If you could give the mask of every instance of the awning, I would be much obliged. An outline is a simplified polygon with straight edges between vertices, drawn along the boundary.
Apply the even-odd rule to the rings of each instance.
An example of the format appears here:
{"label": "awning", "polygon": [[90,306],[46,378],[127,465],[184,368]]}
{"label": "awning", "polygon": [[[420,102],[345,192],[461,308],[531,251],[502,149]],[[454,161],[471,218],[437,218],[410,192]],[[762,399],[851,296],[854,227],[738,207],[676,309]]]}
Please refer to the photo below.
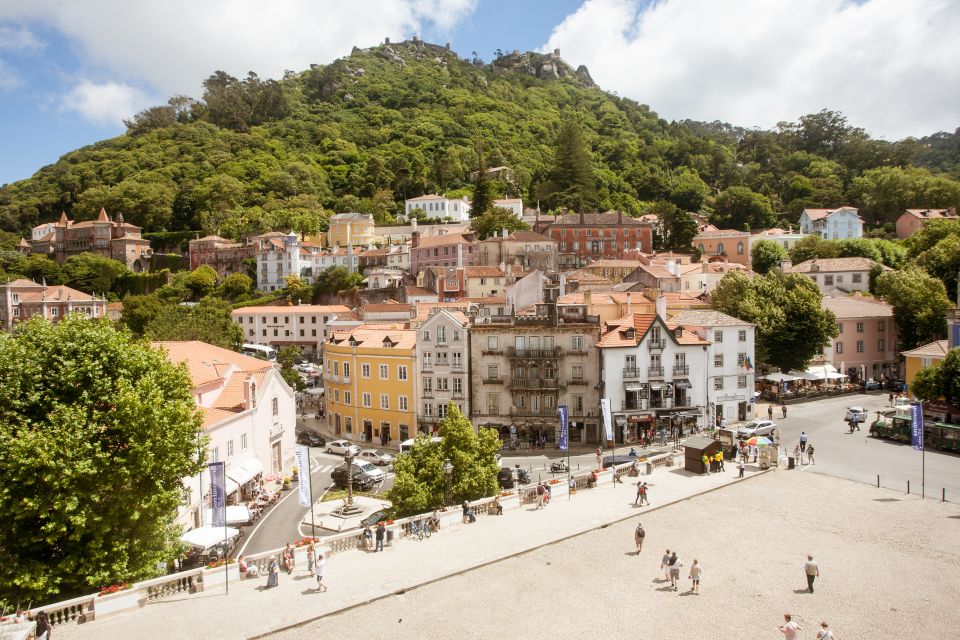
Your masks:
{"label": "awning", "polygon": [[675,387],[679,389],[686,388],[691,388],[691,384],[687,381],[678,381],[674,383]]}
{"label": "awning", "polygon": [[792,381],[798,379],[797,376],[779,373],[773,373],[762,377],[759,379],[773,382],[777,382]]}
{"label": "awning", "polygon": [[[252,522],[252,515],[247,505],[231,505],[226,507],[226,522],[228,525],[235,524],[246,524]],[[212,521],[212,510],[208,508],[203,510],[203,522],[209,525]],[[219,526],[217,529],[220,530]]]}
{"label": "awning", "polygon": [[661,389],[665,386],[664,384],[656,383],[650,383],[650,388],[653,389]]}
{"label": "awning", "polygon": [[258,475],[263,473],[263,465],[259,460],[252,458],[247,458],[241,460],[232,462],[231,467],[226,470],[227,477],[231,479],[241,486],[251,481]]}
{"label": "awning", "polygon": [[324,395],[324,388],[320,387],[311,387],[313,388],[308,388],[304,391],[311,395]]}
{"label": "awning", "polygon": [[208,549],[223,543],[225,539],[229,540],[238,535],[239,530],[231,527],[221,527],[204,526],[185,532],[180,538],[184,543],[200,549]]}
{"label": "awning", "polygon": [[641,391],[641,387],[637,385],[629,385],[631,386],[626,386],[625,389],[628,392],[637,392]]}

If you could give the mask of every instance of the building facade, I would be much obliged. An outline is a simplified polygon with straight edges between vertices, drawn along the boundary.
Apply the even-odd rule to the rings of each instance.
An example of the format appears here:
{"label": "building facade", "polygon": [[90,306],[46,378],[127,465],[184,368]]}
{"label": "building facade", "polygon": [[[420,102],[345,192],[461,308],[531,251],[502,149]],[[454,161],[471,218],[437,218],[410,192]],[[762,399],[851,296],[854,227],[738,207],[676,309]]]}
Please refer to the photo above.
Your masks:
{"label": "building facade", "polygon": [[83,253],[91,253],[116,260],[124,264],[133,271],[149,271],[149,260],[152,254],[149,241],[141,237],[141,228],[124,222],[123,213],[118,213],[113,222],[102,207],[95,220],[76,223],[68,219],[65,213],[61,213],[60,219],[55,223],[47,223],[32,228],[30,244],[33,253],[46,254],[61,264],[71,256]]}
{"label": "building facade", "polygon": [[558,243],[547,236],[530,231],[515,231],[506,237],[500,236],[492,237],[480,242],[480,264],[488,266],[514,265],[525,271],[538,270],[545,272],[553,272],[558,270]]}
{"label": "building facade", "polygon": [[329,247],[365,246],[375,242],[375,224],[372,214],[349,212],[336,214],[330,218],[327,236],[327,242]]}
{"label": "building facade", "polygon": [[220,278],[236,273],[246,274],[248,270],[244,261],[255,257],[255,250],[253,244],[249,242],[234,242],[215,235],[190,240],[188,250],[190,269],[194,270],[201,266],[206,265],[214,269]]}
{"label": "building facade", "polygon": [[412,275],[417,276],[425,267],[461,267],[478,265],[480,261],[479,243],[473,233],[459,233],[428,237],[421,237],[419,232],[415,232],[411,239],[410,258],[411,262],[410,271]]}
{"label": "building facade", "polygon": [[544,233],[558,243],[558,257],[561,269],[576,269],[591,261],[607,258],[629,258],[637,252],[648,253],[652,251],[652,231],[653,225],[625,215],[618,211],[603,213],[569,213],[557,218]]}
{"label": "building facade", "polygon": [[693,243],[700,251],[704,260],[716,256],[724,258],[728,262],[738,263],[747,266],[751,266],[751,258],[750,249],[752,236],[749,232],[743,231],[716,229],[709,229],[699,233],[693,238]]}
{"label": "building facade", "polygon": [[42,317],[53,324],[71,313],[80,313],[92,319],[107,317],[107,302],[105,298],[88,294],[62,285],[48,286],[24,279],[20,279],[0,284],[0,328],[10,332],[16,324],[35,316]]}
{"label": "building facade", "polygon": [[330,329],[327,324],[336,314],[349,313],[351,309],[343,305],[314,305],[280,306],[267,306],[245,307],[231,311],[231,319],[238,324],[243,332],[243,342],[248,343],[268,345],[278,348],[285,346],[298,346],[309,352],[319,353],[322,345],[329,337]]}
{"label": "building facade", "polygon": [[799,220],[800,230],[805,234],[815,234],[825,239],[836,240],[850,238],[861,238],[863,234],[863,221],[854,207],[845,206],[837,209],[804,209]]}
{"label": "building facade", "polygon": [[419,367],[416,379],[416,405],[418,413],[418,430],[427,434],[436,431],[439,421],[446,417],[448,407],[451,402],[457,405],[464,416],[470,416],[470,395],[468,391],[470,380],[470,370],[469,321],[463,313],[439,308],[417,327],[416,358]]}
{"label": "building facade", "polygon": [[897,334],[892,307],[887,303],[871,298],[856,296],[825,296],[822,300],[822,306],[835,314],[839,334],[824,351],[824,358],[841,373],[850,376],[850,381],[857,382],[868,380],[881,381],[899,376],[899,366],[896,354]]}
{"label": "building facade", "polygon": [[470,203],[467,198],[453,199],[437,194],[428,194],[405,200],[405,214],[409,217],[413,211],[418,210],[423,211],[427,218],[438,219],[448,218],[456,222],[464,222],[470,219]]}
{"label": "building facade", "polygon": [[931,220],[943,219],[952,220],[956,220],[960,219],[956,212],[952,207],[947,209],[908,209],[896,220],[896,231],[898,239],[905,239],[920,229]]}
{"label": "building facade", "polygon": [[854,292],[864,292],[869,290],[870,273],[872,269],[879,268],[885,271],[890,269],[870,259],[861,257],[849,257],[843,258],[821,259],[817,258],[784,268],[784,273],[796,273],[805,275],[811,278],[825,295],[829,295],[838,291],[847,293]]}

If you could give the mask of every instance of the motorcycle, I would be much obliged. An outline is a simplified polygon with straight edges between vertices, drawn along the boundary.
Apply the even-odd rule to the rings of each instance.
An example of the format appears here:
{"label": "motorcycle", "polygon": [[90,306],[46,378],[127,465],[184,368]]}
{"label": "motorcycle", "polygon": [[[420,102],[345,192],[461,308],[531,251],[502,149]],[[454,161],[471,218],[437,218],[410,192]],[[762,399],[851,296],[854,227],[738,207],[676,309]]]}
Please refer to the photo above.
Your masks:
{"label": "motorcycle", "polygon": [[526,469],[522,469],[518,463],[515,468],[516,474],[516,478],[518,483],[524,485],[530,483],[530,478],[528,473]]}
{"label": "motorcycle", "polygon": [[550,468],[550,473],[565,473],[569,471],[569,467],[567,464],[565,459],[561,459],[561,460],[551,463]]}

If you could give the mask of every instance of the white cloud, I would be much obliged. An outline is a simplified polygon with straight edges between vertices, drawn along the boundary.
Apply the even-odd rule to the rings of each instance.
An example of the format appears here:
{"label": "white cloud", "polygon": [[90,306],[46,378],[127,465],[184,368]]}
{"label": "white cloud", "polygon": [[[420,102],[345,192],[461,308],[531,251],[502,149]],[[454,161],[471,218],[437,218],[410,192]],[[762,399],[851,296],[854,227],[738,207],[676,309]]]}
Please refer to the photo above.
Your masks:
{"label": "white cloud", "polygon": [[12,66],[0,59],[0,91],[9,91],[19,86],[22,82],[22,78],[16,69]]}
{"label": "white cloud", "polygon": [[347,2],[322,2],[315,0],[204,0],[168,0],[164,2],[116,2],[112,0],[88,0],[84,2],[63,2],[59,0],[5,0],[0,6],[0,21],[37,21],[51,25],[74,43],[87,63],[125,77],[149,83],[163,94],[181,93],[198,96],[202,80],[218,69],[239,77],[252,70],[263,76],[280,77],[285,69],[302,70],[312,63],[324,63],[350,52],[352,46],[373,46],[386,37],[397,39],[429,29],[446,31],[474,10],[475,0],[351,0]]}
{"label": "white cloud", "polygon": [[30,30],[22,26],[16,27],[0,25],[0,50],[19,51],[36,51],[42,49],[44,45]]}
{"label": "white cloud", "polygon": [[574,65],[586,64],[599,86],[647,104],[667,119],[723,120],[737,125],[766,127],[826,108],[843,112],[854,125],[865,127],[872,135],[894,139],[910,135],[919,136],[960,126],[960,48],[960,2],[949,0],[739,0],[730,3],[713,0],[589,0],[555,28],[543,50],[561,49],[562,57]]}
{"label": "white cloud", "polygon": [[150,97],[140,90],[125,84],[113,82],[97,83],[87,80],[82,80],[70,91],[65,95],[59,109],[63,111],[74,111],[92,123],[107,126],[111,125],[116,126],[150,103]]}

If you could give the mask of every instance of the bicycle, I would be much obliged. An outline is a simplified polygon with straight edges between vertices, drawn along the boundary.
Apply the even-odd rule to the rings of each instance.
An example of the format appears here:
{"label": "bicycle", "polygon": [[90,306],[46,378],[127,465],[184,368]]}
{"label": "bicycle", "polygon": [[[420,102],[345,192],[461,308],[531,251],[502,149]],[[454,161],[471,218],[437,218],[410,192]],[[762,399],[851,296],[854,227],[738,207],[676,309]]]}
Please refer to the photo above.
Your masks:
{"label": "bicycle", "polygon": [[429,538],[432,534],[430,523],[426,519],[422,518],[417,520],[411,521],[410,532],[411,536],[417,536],[421,541],[425,536]]}

